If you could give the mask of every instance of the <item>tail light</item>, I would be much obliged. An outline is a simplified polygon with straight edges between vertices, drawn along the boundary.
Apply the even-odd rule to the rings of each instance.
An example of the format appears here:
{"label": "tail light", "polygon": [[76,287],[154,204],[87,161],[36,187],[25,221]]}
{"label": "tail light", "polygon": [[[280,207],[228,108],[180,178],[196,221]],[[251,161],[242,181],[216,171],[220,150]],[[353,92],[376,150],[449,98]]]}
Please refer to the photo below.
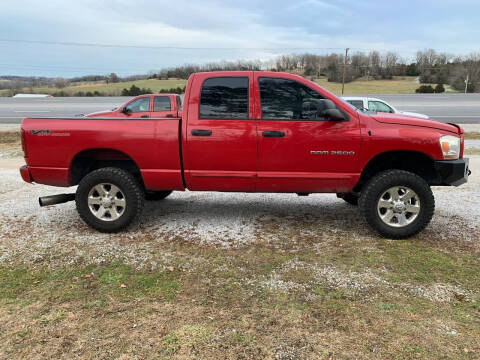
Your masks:
{"label": "tail light", "polygon": [[24,155],[24,157],[27,157],[27,150],[26,137],[26,133],[24,129],[22,127],[21,132],[21,138],[22,148]]}

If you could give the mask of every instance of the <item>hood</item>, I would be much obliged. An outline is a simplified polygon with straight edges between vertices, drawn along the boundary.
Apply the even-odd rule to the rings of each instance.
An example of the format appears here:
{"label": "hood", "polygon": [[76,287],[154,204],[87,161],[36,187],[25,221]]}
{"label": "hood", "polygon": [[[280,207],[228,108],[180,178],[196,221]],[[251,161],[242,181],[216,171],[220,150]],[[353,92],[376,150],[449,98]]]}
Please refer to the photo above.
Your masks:
{"label": "hood", "polygon": [[98,111],[96,112],[90,113],[85,115],[85,117],[107,117],[112,115],[114,111]]}
{"label": "hood", "polygon": [[375,113],[377,114],[371,115],[374,119],[382,123],[397,124],[402,125],[417,126],[424,127],[433,128],[450,132],[457,134],[463,133],[463,129],[458,126],[459,125],[442,123],[434,120],[426,119],[399,114],[383,113]]}
{"label": "hood", "polygon": [[429,119],[429,116],[422,114],[411,112],[402,111],[398,111],[399,114],[410,116],[423,118],[425,119]]}

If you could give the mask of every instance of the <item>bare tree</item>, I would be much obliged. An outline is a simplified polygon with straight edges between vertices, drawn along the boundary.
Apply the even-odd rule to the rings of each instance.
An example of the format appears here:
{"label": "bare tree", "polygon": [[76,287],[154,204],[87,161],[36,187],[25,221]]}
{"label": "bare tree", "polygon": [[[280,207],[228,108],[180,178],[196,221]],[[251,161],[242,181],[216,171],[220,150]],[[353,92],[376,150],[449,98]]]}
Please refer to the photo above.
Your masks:
{"label": "bare tree", "polygon": [[109,76],[108,81],[112,83],[118,83],[120,79],[119,78],[117,75],[117,74],[112,72]]}
{"label": "bare tree", "polygon": [[[453,70],[450,75],[449,81],[452,86],[453,87],[458,90],[463,91],[467,84],[467,92],[474,92],[480,90],[480,53],[471,53],[456,63]],[[468,83],[466,84],[464,83],[468,77]]]}
{"label": "bare tree", "polygon": [[24,82],[21,79],[17,78],[11,80],[9,86],[10,84],[10,95],[12,96],[22,92],[25,86]]}
{"label": "bare tree", "polygon": [[63,77],[59,77],[57,78],[56,78],[54,83],[56,88],[62,88],[66,87],[67,83],[65,79]]}

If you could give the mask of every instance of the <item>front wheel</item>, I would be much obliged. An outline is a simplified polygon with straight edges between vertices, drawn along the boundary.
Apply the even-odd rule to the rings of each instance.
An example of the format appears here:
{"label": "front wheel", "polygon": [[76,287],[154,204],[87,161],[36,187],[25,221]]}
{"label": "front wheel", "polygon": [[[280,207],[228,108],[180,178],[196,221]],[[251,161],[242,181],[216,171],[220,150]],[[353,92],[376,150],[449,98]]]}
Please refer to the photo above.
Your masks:
{"label": "front wheel", "polygon": [[415,174],[401,170],[387,170],[376,175],[366,184],[362,191],[359,201],[360,208],[368,224],[382,236],[393,239],[401,239],[410,237],[418,233],[428,225],[432,218],[435,206],[434,196],[429,186],[425,180]]}
{"label": "front wheel", "polygon": [[76,202],[77,210],[81,218],[90,226],[101,232],[117,232],[127,227],[142,210],[144,203],[144,196],[143,189],[133,175],[126,171],[118,168],[109,167],[96,170],[88,174],[80,182],[76,194]]}

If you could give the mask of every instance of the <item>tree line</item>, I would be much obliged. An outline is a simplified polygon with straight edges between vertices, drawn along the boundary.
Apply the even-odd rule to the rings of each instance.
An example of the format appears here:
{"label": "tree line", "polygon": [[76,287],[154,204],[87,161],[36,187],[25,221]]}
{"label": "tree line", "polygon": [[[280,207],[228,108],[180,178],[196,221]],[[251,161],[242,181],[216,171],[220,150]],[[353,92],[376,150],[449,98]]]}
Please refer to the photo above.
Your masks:
{"label": "tree line", "polygon": [[[480,91],[480,53],[473,53],[463,56],[458,56],[446,53],[438,52],[432,49],[418,50],[414,60],[407,61],[395,52],[387,52],[371,51],[367,53],[359,51],[348,54],[346,61],[343,53],[333,53],[321,55],[308,53],[281,55],[269,61],[253,60],[225,61],[202,64],[189,64],[168,68],[142,75],[134,75],[126,77],[120,77],[114,73],[107,75],[89,75],[67,79],[62,77],[55,78],[37,77],[0,77],[0,89],[9,89],[12,95],[19,92],[26,91],[33,92],[33,88],[43,86],[54,87],[60,90],[67,86],[86,82],[103,81],[107,83],[145,79],[187,79],[192,73],[208,71],[257,70],[283,71],[296,73],[312,79],[325,76],[330,82],[341,82],[345,71],[345,82],[350,82],[360,78],[368,80],[373,79],[391,79],[395,76],[418,76],[420,84],[433,84],[442,85],[447,84],[456,90],[463,91],[467,84],[467,92],[473,92]],[[138,92],[134,88],[132,92]],[[126,89],[125,93],[131,89]]]}
{"label": "tree line", "polygon": [[326,77],[330,82],[342,82],[344,67],[345,69],[345,82],[350,82],[360,78],[368,79],[391,79],[395,76],[418,76],[421,84],[438,84],[440,90],[445,83],[457,90],[464,90],[466,77],[469,77],[467,92],[480,91],[480,53],[474,53],[464,56],[457,56],[446,53],[439,53],[432,49],[417,51],[415,61],[407,61],[394,52],[381,53],[377,51],[371,51],[367,53],[359,51],[348,55],[346,62],[344,54],[336,53],[321,55],[309,53],[282,55],[271,61],[263,62],[259,60],[247,61],[207,63],[202,65],[196,64],[189,64],[161,70],[150,75],[150,78],[166,79],[171,78],[187,79],[193,72],[210,71],[251,70],[264,70],[294,72],[310,78]]}

